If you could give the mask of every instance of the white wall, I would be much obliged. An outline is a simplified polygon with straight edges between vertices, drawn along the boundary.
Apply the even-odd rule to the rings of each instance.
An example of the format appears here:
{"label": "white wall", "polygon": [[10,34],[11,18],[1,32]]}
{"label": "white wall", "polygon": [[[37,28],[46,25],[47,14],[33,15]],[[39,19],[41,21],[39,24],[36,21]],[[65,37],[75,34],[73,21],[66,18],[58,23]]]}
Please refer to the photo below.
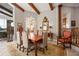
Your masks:
{"label": "white wall", "polygon": [[58,34],[58,7],[55,7],[53,11],[46,11],[42,13],[39,15],[38,16],[38,24],[37,22],[38,26],[38,30],[40,26],[41,27],[42,26],[42,22],[45,16],[47,17],[49,21],[49,25],[53,27],[52,30],[53,33],[55,33],[53,34],[57,36]]}
{"label": "white wall", "polygon": [[35,22],[35,27],[37,30],[37,24],[36,26],[37,22],[37,19],[38,15],[32,12],[28,11],[24,12],[24,20],[25,28],[24,26],[25,30],[28,30],[26,29],[30,27],[31,20],[34,20]]}
{"label": "white wall", "polygon": [[71,18],[73,10],[73,8],[69,7],[62,7],[62,20],[63,22],[63,18],[66,17],[67,19],[66,28],[71,28]]}
{"label": "white wall", "polygon": [[18,23],[22,23],[23,25],[24,30],[26,30],[27,26],[28,28],[30,17],[33,17],[36,22],[38,21],[36,21],[37,19],[37,14],[36,14],[32,12],[28,12],[30,11],[23,12],[17,8],[15,6],[14,11],[15,15],[14,13],[15,17],[15,40],[16,38],[17,25]]}
{"label": "white wall", "polygon": [[79,7],[72,9],[74,10],[73,13],[73,19],[71,20],[76,20],[76,27],[79,27]]}
{"label": "white wall", "polygon": [[23,20],[24,16],[24,12],[23,12],[19,9],[15,7],[15,21],[17,26],[18,23],[22,23],[24,27],[24,18]]}
{"label": "white wall", "polygon": [[65,15],[67,18],[67,28],[71,28],[71,20],[76,20],[76,27],[79,27],[79,7],[62,7],[62,20]]}

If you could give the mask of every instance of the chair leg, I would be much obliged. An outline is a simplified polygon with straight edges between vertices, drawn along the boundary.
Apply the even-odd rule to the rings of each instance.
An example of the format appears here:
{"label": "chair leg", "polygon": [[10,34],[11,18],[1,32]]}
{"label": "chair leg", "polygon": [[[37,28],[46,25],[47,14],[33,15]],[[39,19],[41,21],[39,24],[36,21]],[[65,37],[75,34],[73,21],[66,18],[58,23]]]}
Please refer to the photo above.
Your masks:
{"label": "chair leg", "polygon": [[28,47],[27,49],[27,57],[28,55]]}
{"label": "chair leg", "polygon": [[58,42],[57,40],[57,44],[58,46]]}
{"label": "chair leg", "polygon": [[17,47],[18,49],[18,45],[17,43]]}
{"label": "chair leg", "polygon": [[45,53],[45,49],[43,47],[43,53]]}
{"label": "chair leg", "polygon": [[64,50],[65,48],[65,44],[63,42]]}
{"label": "chair leg", "polygon": [[21,51],[21,44],[19,50]]}
{"label": "chair leg", "polygon": [[25,49],[23,45],[23,51],[21,52],[24,52],[24,48]]}
{"label": "chair leg", "polygon": [[48,50],[47,45],[46,48],[45,46],[46,50]]}
{"label": "chair leg", "polygon": [[71,42],[70,44],[70,49],[71,47]]}

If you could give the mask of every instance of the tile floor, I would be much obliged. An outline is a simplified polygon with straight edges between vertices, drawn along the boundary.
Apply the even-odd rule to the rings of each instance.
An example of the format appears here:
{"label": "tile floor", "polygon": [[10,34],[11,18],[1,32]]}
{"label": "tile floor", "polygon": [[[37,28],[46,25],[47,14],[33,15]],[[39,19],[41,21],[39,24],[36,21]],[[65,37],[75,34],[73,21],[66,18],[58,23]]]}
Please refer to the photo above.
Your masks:
{"label": "tile floor", "polygon": [[[0,41],[0,56],[11,56],[11,55],[8,50],[9,50],[7,47],[7,43],[11,43],[12,42],[8,42],[3,40],[4,41]],[[79,56],[79,52],[75,51],[71,49],[67,48],[66,50],[67,56]],[[24,57],[25,54],[22,52],[21,52],[16,51],[15,56],[17,52],[18,54],[21,53]],[[54,43],[55,43],[55,42],[54,41]]]}

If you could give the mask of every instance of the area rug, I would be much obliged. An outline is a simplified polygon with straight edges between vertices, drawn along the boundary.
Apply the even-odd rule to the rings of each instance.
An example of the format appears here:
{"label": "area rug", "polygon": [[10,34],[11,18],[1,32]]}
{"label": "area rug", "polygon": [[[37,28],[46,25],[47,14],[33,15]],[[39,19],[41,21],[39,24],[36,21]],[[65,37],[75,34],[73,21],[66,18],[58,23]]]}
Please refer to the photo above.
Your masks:
{"label": "area rug", "polygon": [[[44,51],[46,52],[44,53],[40,51],[38,51],[38,56],[65,56],[66,54],[66,52],[64,48],[60,46],[58,46],[54,44],[48,44],[48,50]],[[18,51],[20,50],[16,48],[16,43],[12,42],[7,44],[8,53],[12,56],[27,56],[26,53],[26,51],[22,52],[23,51]],[[33,51],[29,53],[29,56],[34,56],[35,52],[34,54],[34,51]]]}

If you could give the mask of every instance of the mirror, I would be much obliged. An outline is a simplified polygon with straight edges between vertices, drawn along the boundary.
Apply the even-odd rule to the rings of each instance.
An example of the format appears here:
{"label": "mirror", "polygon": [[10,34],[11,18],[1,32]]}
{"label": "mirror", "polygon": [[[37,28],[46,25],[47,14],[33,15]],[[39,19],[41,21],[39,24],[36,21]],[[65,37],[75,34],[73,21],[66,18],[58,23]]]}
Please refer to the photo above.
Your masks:
{"label": "mirror", "polygon": [[44,31],[48,31],[49,26],[49,22],[47,18],[45,16],[42,23],[43,32]]}

